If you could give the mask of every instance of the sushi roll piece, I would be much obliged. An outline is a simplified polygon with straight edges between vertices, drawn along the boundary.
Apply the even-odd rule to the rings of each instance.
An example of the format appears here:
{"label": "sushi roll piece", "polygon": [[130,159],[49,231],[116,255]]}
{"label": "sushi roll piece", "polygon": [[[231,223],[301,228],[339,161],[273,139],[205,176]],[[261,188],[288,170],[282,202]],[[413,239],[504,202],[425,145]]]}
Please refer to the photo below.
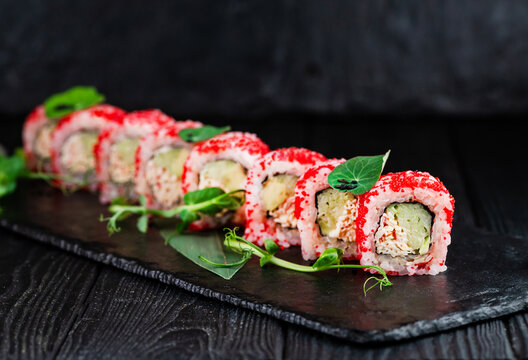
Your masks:
{"label": "sushi roll piece", "polygon": [[180,138],[179,133],[182,129],[203,127],[203,123],[188,120],[186,121],[178,121],[173,125],[161,128],[153,133],[146,136],[141,139],[136,154],[135,184],[137,193],[146,197],[148,208],[163,209],[168,209],[176,206],[181,205],[183,195],[181,189],[181,176],[183,172],[183,165],[194,145],[184,141]]}
{"label": "sushi roll piece", "polygon": [[[95,161],[94,148],[100,133],[107,127],[112,124],[120,124],[126,113],[122,109],[109,105],[97,105],[84,110],[77,111],[60,120],[51,135],[51,151],[52,169],[54,173],[75,178],[81,181],[86,181],[89,185],[90,190],[96,191],[97,185],[95,171]],[[73,186],[74,184],[62,181],[57,181],[58,183],[67,187]]]}
{"label": "sushi roll piece", "polygon": [[292,245],[300,245],[300,240],[295,213],[295,186],[300,176],[309,168],[318,163],[327,160],[322,154],[307,149],[291,147],[272,151],[265,155],[253,165],[249,172],[245,188],[246,192],[245,211],[246,216],[245,237],[250,241],[262,246],[265,239],[270,238],[280,246],[285,247]]}
{"label": "sushi roll piece", "polygon": [[58,120],[49,119],[46,115],[44,105],[39,105],[29,114],[23,126],[23,146],[27,165],[30,170],[36,171],[51,172],[52,168],[51,163],[51,133],[57,124]]}
{"label": "sushi roll piece", "polygon": [[322,254],[327,248],[338,248],[343,250],[345,259],[356,259],[357,255],[356,232],[356,223],[358,198],[350,192],[341,192],[331,187],[328,182],[328,175],[339,165],[343,163],[345,159],[332,159],[318,164],[308,169],[301,177],[297,183],[295,190],[295,215],[297,219],[297,226],[300,234],[302,255],[305,260],[314,260]]}
{"label": "sushi roll piece", "polygon": [[123,197],[129,200],[133,201],[137,200],[137,194],[135,190],[134,178],[135,172],[135,155],[141,138],[165,126],[170,126],[174,123],[174,119],[158,110],[143,110],[131,112],[125,116],[121,124],[110,126],[100,133],[95,147],[97,179],[99,183],[100,195],[100,201],[107,204],[117,197]]}
{"label": "sushi roll piece", "polygon": [[[244,190],[248,171],[269,150],[268,146],[254,134],[239,132],[231,132],[216,136],[195,146],[185,162],[182,177],[182,194],[197,190],[212,187],[217,187],[227,192],[241,189]],[[190,225],[189,230],[202,230],[211,229],[229,223],[243,226],[245,222],[245,213],[244,206],[233,212],[225,211],[215,216],[204,216]]]}
{"label": "sushi roll piece", "polygon": [[[446,270],[445,260],[451,239],[450,235],[454,211],[454,199],[440,180],[425,172],[406,171],[384,175],[369,192],[359,196],[358,204],[357,231],[358,257],[362,265],[378,265],[391,275],[434,275]],[[376,270],[366,269],[374,274]]]}

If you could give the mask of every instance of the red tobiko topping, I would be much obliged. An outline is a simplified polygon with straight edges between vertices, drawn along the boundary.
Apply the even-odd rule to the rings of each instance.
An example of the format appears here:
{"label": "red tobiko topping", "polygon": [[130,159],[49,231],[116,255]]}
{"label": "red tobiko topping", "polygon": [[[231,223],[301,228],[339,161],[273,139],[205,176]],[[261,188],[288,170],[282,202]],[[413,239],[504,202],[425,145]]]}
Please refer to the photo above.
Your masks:
{"label": "red tobiko topping", "polygon": [[194,150],[199,153],[219,153],[227,150],[236,148],[247,152],[252,155],[256,154],[259,155],[264,155],[269,151],[269,147],[255,135],[250,133],[236,132],[230,132],[228,133],[220,134],[197,145]]}
{"label": "red tobiko topping", "polygon": [[149,109],[147,110],[141,110],[132,112],[128,114],[124,117],[123,122],[129,124],[149,124],[162,126],[165,125],[174,125],[175,121],[173,118],[165,114],[157,109]]}

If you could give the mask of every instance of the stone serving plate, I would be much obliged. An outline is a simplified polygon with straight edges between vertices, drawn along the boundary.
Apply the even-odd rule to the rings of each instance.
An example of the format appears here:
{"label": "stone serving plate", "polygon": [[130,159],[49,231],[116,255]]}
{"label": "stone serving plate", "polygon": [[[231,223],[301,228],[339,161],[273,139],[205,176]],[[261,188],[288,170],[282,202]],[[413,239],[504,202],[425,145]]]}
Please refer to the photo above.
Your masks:
{"label": "stone serving plate", "polygon": [[[512,313],[528,308],[528,253],[524,240],[484,232],[459,223],[455,224],[447,261],[448,271],[436,276],[390,277],[395,286],[381,291],[373,289],[364,297],[362,285],[369,275],[360,271],[347,270],[305,274],[273,267],[260,268],[257,259],[252,259],[229,282],[197,266],[165,245],[157,229],[150,229],[148,234],[142,235],[136,229],[133,221],[125,222],[121,232],[109,237],[104,224],[97,221],[106,208],[99,204],[96,195],[81,192],[66,196],[59,191],[41,183],[21,183],[15,193],[1,200],[0,225],[31,238],[124,270],[177,286],[191,292],[266,314],[278,319],[358,343],[386,342],[413,338]],[[280,252],[279,256],[302,263],[298,247]]]}

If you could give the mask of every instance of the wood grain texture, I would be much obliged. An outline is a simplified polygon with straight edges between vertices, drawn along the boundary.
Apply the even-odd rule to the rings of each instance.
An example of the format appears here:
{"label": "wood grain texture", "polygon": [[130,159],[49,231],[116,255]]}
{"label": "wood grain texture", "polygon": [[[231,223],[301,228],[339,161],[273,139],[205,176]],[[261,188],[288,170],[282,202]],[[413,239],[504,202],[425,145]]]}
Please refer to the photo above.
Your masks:
{"label": "wood grain texture", "polygon": [[103,357],[124,359],[135,358],[149,359],[154,358],[252,358],[263,359],[280,357],[283,346],[283,334],[281,324],[275,320],[249,311],[191,294],[176,288],[114,269],[105,268],[87,300],[86,310],[77,320],[67,337],[59,354],[59,358],[93,358],[94,354],[99,354]]}
{"label": "wood grain texture", "polygon": [[82,306],[86,297],[95,281],[99,266],[94,263],[63,252],[34,242],[1,229],[0,240],[3,249],[0,259],[0,267],[2,271],[0,277],[0,337],[1,341],[0,358],[50,358],[60,347],[70,327],[82,310]]}

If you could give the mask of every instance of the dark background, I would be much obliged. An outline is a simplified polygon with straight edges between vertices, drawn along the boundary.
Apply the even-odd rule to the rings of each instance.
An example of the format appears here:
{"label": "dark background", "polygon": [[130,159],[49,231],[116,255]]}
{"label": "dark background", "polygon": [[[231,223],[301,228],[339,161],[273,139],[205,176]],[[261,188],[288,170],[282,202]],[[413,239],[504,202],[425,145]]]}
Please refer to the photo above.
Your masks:
{"label": "dark background", "polygon": [[147,2],[131,1],[5,0],[0,3],[0,113],[4,118],[1,140],[11,142],[6,130],[20,124],[22,117],[51,94],[77,84],[95,85],[106,95],[109,102],[129,110],[156,107],[178,118],[260,120],[281,114],[299,118],[307,116],[346,119],[390,120],[394,116],[440,116],[445,119],[521,115],[528,110],[528,3],[523,1],[409,1],[401,2],[379,1],[163,1]]}

